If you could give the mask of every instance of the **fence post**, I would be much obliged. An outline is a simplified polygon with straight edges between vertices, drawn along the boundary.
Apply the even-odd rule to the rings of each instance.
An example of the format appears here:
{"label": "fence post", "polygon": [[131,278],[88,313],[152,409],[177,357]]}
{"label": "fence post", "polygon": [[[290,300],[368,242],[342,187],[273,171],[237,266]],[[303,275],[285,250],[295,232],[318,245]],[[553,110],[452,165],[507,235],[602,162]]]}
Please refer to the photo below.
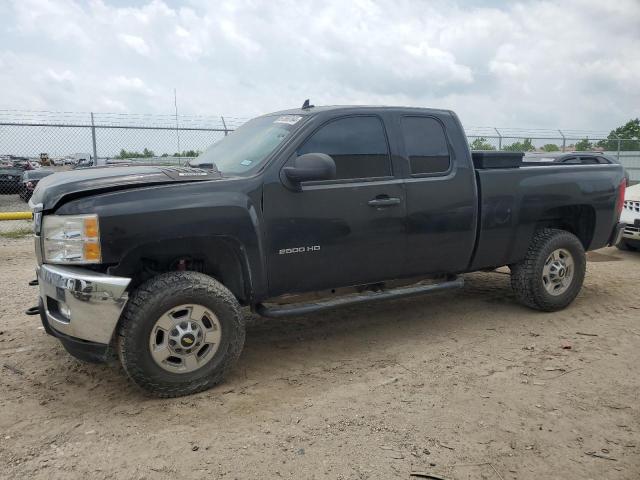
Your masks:
{"label": "fence post", "polygon": [[617,140],[617,157],[618,161],[620,159],[621,143],[621,139],[617,134],[613,133]]}
{"label": "fence post", "polygon": [[558,129],[558,131],[560,134],[562,138],[562,151],[564,154],[566,147],[566,140],[565,136],[562,131]]}
{"label": "fence post", "polygon": [[224,133],[226,137],[228,133],[228,132],[227,128],[226,123],[223,116],[221,116],[221,120],[224,128]]}
{"label": "fence post", "polygon": [[499,140],[499,146],[498,150],[502,150],[502,136],[498,129],[494,127],[494,129],[496,132],[498,136]]}
{"label": "fence post", "polygon": [[95,113],[91,112],[91,123],[92,143],[93,149],[94,165],[97,166],[98,164],[97,152],[96,135],[95,125],[94,118],[94,114]]}

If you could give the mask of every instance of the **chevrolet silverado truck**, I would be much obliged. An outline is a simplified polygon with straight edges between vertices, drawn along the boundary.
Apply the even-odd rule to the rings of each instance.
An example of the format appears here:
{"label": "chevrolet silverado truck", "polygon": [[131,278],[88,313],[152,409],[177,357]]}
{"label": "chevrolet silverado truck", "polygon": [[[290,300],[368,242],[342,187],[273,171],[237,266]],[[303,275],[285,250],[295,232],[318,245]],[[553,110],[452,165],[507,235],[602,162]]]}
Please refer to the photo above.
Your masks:
{"label": "chevrolet silverado truck", "polygon": [[625,178],[621,165],[522,164],[522,154],[503,152],[471,152],[460,121],[452,111],[401,107],[305,107],[257,117],[209,148],[188,167],[141,166],[97,168],[60,173],[41,179],[30,201],[34,217],[39,305],[27,312],[41,317],[46,332],[58,338],[69,352],[82,360],[97,361],[118,357],[129,377],[145,390],[162,397],[178,396],[200,391],[220,383],[241,352],[246,334],[242,306],[269,318],[299,315],[345,305],[424,294],[463,287],[463,273],[509,266],[515,298],[528,307],[551,312],[569,305],[580,291],[586,271],[585,251],[617,243],[624,226],[618,222],[624,199]]}

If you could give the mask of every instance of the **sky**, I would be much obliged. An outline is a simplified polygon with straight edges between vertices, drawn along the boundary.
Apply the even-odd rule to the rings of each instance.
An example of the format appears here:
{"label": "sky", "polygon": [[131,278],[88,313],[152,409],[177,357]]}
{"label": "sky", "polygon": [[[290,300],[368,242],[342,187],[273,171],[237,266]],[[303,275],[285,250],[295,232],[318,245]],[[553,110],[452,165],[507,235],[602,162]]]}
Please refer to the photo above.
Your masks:
{"label": "sky", "polygon": [[534,128],[555,128],[608,131],[640,115],[640,0],[484,1],[329,0],[320,2],[269,0],[193,1],[93,0],[0,0],[0,109],[153,113],[173,113],[175,87],[180,114],[244,117],[300,106],[307,97],[315,105],[334,104],[402,105],[446,108],[456,111],[465,125]]}

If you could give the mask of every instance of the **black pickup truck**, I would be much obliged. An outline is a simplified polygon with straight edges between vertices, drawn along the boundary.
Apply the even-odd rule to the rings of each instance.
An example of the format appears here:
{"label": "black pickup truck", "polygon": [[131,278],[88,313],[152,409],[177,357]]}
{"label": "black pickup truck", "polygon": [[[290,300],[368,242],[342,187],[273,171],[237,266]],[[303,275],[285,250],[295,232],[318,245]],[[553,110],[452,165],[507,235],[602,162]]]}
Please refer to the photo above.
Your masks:
{"label": "black pickup truck", "polygon": [[509,266],[515,295],[524,305],[547,312],[564,308],[578,295],[585,273],[585,251],[615,243],[621,231],[620,217],[626,180],[620,164],[579,165],[545,164],[522,166],[522,155],[503,152],[470,152],[461,123],[452,111],[393,107],[306,107],[257,117],[205,151],[191,167],[134,166],[91,169],[53,174],[39,182],[30,202],[34,212],[39,304],[28,313],[39,314],[47,332],[59,338],[70,353],[84,360],[104,360],[117,353],[127,374],[141,387],[159,396],[177,396],[203,390],[220,382],[242,350],[245,334],[242,305],[266,317],[296,315],[344,305],[427,293],[463,287],[462,273]]}

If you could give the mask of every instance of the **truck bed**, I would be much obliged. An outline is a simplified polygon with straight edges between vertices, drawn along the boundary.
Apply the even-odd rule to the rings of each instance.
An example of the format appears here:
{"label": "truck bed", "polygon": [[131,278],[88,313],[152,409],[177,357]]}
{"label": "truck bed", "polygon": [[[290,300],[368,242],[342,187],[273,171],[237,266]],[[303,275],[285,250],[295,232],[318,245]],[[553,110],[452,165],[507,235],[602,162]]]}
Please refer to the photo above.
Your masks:
{"label": "truck bed", "polygon": [[[476,244],[469,271],[510,264],[522,259],[526,252],[535,229],[544,221],[553,226],[554,218],[564,216],[568,210],[576,210],[576,217],[585,217],[591,225],[584,225],[585,232],[594,226],[592,235],[585,234],[581,239],[586,250],[600,248],[606,245],[617,220],[615,209],[618,188],[624,177],[621,165],[574,165],[549,163],[545,164],[523,164],[515,168],[477,168],[475,174],[478,187],[478,220]],[[577,213],[587,213],[586,217]]]}

